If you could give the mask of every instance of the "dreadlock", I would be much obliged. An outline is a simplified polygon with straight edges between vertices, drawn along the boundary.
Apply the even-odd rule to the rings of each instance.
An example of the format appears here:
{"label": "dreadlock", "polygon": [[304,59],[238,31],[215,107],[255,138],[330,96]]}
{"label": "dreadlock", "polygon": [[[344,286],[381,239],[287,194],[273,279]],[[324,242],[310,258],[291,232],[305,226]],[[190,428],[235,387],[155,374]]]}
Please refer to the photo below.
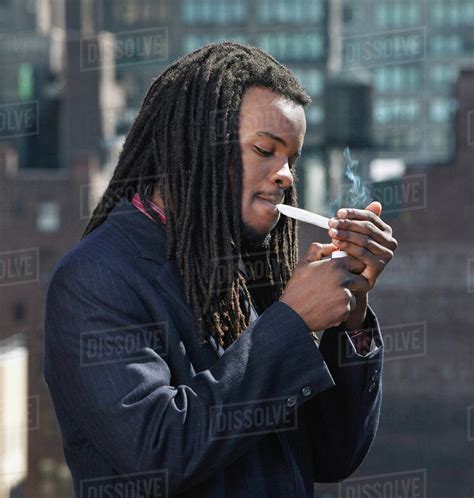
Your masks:
{"label": "dreadlock", "polygon": [[[303,106],[308,105],[312,100],[290,70],[261,49],[234,42],[226,41],[209,44],[176,60],[153,82],[145,96],[141,109],[127,136],[111,181],[88,222],[82,238],[103,223],[116,203],[125,197],[129,202],[137,191],[147,211],[157,223],[164,224],[150,206],[146,188],[157,184],[165,205],[166,255],[168,260],[174,257],[183,279],[187,299],[192,308],[202,344],[212,335],[224,348],[233,342],[250,324],[250,308],[243,305],[241,293],[261,313],[279,298],[296,265],[298,248],[295,221],[282,216],[272,232],[268,249],[255,253],[242,246],[240,228],[242,184],[241,150],[238,138],[238,115],[243,94],[251,86],[266,87]],[[297,205],[296,190],[292,187],[285,191],[285,204]],[[244,261],[248,275],[246,279],[238,270],[239,256]]]}

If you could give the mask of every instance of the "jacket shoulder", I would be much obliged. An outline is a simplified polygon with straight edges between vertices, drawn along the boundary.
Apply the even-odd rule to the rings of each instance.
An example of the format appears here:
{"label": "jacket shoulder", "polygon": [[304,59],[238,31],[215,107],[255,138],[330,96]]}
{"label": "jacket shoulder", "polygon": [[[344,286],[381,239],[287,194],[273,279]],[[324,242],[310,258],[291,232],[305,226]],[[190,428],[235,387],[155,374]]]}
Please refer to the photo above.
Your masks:
{"label": "jacket shoulder", "polygon": [[112,224],[106,221],[81,240],[67,252],[63,255],[54,268],[51,281],[59,271],[69,270],[68,271],[79,270],[85,264],[98,268],[113,268],[115,272],[120,273],[120,268],[130,267],[130,259],[133,255],[135,249],[126,236]]}

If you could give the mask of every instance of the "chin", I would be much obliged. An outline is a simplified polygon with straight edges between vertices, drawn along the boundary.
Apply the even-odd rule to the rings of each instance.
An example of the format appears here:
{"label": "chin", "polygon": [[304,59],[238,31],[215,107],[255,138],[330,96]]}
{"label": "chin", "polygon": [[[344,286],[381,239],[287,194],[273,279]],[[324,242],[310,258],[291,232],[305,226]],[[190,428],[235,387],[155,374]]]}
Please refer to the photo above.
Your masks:
{"label": "chin", "polygon": [[261,227],[257,227],[251,224],[246,222],[241,219],[241,224],[240,228],[241,232],[241,238],[243,247],[250,249],[266,249],[270,247],[271,233],[272,226],[268,229],[264,229]]}

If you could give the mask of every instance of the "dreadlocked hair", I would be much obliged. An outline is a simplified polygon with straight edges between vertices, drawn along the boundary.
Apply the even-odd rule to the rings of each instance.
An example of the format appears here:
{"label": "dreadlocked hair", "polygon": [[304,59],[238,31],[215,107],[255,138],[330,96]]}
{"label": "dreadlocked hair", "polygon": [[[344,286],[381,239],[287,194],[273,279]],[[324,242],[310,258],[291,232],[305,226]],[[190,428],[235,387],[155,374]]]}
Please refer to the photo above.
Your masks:
{"label": "dreadlocked hair", "polygon": [[[196,320],[201,344],[207,342],[211,335],[223,348],[232,343],[250,324],[250,307],[245,305],[240,294],[261,313],[279,298],[297,263],[298,244],[295,221],[282,216],[270,235],[269,247],[257,253],[246,249],[242,244],[240,231],[242,184],[243,172],[238,132],[238,115],[244,91],[253,85],[268,88],[303,106],[308,105],[312,100],[290,70],[261,49],[236,42],[227,41],[209,44],[176,60],[153,82],[145,96],[139,113],[129,131],[111,180],[86,227],[82,239],[104,222],[112,208],[125,197],[129,202],[137,191],[147,212],[166,232],[166,256],[169,261],[173,257],[183,278],[186,297]],[[164,203],[166,218],[166,225],[151,208],[146,188],[157,184]],[[296,191],[293,186],[285,190],[285,204],[297,206]],[[237,269],[240,256],[246,266],[247,278]]]}

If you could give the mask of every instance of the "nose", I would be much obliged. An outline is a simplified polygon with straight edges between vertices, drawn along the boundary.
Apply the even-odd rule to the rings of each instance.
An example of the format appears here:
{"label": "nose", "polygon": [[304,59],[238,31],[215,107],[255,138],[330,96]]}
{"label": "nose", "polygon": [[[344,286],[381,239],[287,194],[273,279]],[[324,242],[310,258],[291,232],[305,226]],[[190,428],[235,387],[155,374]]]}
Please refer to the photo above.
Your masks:
{"label": "nose", "polygon": [[272,179],[271,177],[272,182],[276,183],[281,189],[286,189],[293,186],[294,182],[294,179],[289,166],[288,161],[285,161],[285,164],[278,170],[272,173]]}

